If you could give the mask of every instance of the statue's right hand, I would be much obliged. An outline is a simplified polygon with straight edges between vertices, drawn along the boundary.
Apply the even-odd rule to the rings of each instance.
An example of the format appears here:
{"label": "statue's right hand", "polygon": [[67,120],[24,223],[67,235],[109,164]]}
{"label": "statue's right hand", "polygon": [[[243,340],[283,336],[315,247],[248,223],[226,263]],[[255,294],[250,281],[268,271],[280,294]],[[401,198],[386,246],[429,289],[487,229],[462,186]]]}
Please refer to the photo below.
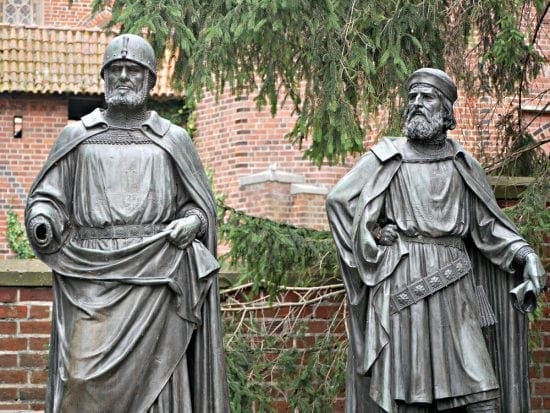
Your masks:
{"label": "statue's right hand", "polygon": [[32,242],[39,247],[45,247],[51,243],[53,239],[53,230],[52,225],[49,219],[42,215],[39,215],[31,219],[29,223],[29,232]]}
{"label": "statue's right hand", "polygon": [[166,228],[166,230],[171,230],[168,236],[168,240],[179,248],[183,249],[187,248],[196,237],[200,230],[201,222],[197,215],[190,215],[190,216],[172,221]]}
{"label": "statue's right hand", "polygon": [[398,236],[398,232],[396,224],[389,224],[385,226],[378,229],[375,234],[375,237],[378,244],[389,246],[393,244]]}

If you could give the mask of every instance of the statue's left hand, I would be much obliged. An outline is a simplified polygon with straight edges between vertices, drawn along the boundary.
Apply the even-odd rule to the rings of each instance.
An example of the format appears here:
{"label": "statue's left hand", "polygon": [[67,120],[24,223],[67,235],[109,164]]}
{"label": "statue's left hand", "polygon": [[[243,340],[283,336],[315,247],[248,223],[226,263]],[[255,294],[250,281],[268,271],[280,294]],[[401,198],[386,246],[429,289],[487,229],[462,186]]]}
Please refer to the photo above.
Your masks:
{"label": "statue's left hand", "polygon": [[547,275],[543,266],[538,256],[534,253],[531,253],[526,256],[525,261],[525,265],[523,271],[523,278],[526,280],[531,280],[535,286],[537,295],[546,287],[547,279]]}
{"label": "statue's left hand", "polygon": [[184,249],[195,239],[201,228],[201,220],[195,215],[190,215],[190,216],[172,221],[166,228],[166,230],[171,230],[168,236],[169,241],[180,249]]}

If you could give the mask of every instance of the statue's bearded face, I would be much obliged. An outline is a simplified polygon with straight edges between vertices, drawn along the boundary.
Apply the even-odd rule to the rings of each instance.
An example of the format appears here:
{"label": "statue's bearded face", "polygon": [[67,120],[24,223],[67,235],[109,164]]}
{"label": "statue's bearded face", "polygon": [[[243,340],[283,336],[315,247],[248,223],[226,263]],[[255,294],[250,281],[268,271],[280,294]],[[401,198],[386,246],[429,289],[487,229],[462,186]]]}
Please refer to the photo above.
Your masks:
{"label": "statue's bearded face", "polygon": [[149,91],[148,80],[148,69],[134,62],[125,60],[118,60],[113,62],[106,68],[104,73],[105,85],[105,99],[108,107],[116,107],[137,108],[144,105]]}
{"label": "statue's bearded face", "polygon": [[411,140],[428,143],[439,141],[446,130],[446,124],[444,120],[444,110],[442,98],[433,87],[421,85],[412,87],[409,93],[409,101],[406,113],[405,135]]}

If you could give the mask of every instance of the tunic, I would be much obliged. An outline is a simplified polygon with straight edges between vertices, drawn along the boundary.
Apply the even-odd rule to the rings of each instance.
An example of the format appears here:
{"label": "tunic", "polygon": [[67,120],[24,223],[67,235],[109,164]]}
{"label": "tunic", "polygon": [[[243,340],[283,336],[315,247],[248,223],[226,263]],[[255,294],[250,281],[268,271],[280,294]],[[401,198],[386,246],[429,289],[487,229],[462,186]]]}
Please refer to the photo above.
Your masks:
{"label": "tunic", "polygon": [[[472,275],[462,278],[441,291],[402,310],[392,316],[391,344],[394,398],[409,403],[431,403],[435,399],[441,399],[498,389],[498,385],[477,317],[477,305]],[[451,161],[447,159],[426,163],[404,162],[390,186],[385,201],[385,211],[386,219],[396,224],[400,233],[412,236],[421,235],[436,238],[450,236],[465,238],[471,227],[474,233],[479,226],[477,221],[485,216],[483,208],[467,190]],[[462,256],[467,258],[464,243],[458,243],[458,247],[431,243],[408,242],[409,252],[388,281],[394,293]],[[499,226],[498,230],[510,231]]]}

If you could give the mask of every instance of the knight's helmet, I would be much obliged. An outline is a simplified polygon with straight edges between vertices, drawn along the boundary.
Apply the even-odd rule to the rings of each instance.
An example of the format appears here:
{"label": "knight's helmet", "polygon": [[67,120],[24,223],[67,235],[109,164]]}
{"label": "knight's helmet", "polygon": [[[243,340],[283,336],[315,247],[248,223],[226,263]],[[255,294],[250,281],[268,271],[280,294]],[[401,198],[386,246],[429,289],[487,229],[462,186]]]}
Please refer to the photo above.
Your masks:
{"label": "knight's helmet", "polygon": [[105,51],[100,74],[103,79],[104,77],[104,69],[112,62],[118,60],[129,60],[147,68],[153,77],[151,84],[151,88],[156,83],[156,60],[153,48],[146,40],[139,36],[132,34],[124,34],[116,37],[110,42]]}

